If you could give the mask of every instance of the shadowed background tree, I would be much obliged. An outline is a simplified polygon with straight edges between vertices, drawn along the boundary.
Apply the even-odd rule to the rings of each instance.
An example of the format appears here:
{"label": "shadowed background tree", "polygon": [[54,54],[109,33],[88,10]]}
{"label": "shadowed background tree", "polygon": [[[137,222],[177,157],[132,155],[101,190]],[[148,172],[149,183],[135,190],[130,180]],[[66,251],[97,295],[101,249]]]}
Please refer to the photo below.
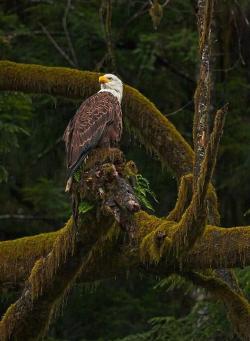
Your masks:
{"label": "shadowed background tree", "polygon": [[[198,71],[197,64],[197,35],[195,9],[191,2],[176,1],[165,6],[162,19],[156,32],[153,27],[146,2],[103,2],[101,7],[99,2],[34,2],[3,3],[1,17],[1,58],[22,62],[37,63],[55,66],[71,66],[83,69],[106,71],[116,67],[123,80],[138,88],[158,105],[162,112],[167,113],[187,140],[191,143],[193,108],[192,100]],[[60,143],[60,138],[68,120],[72,115],[79,102],[48,96],[3,92],[1,97],[1,172],[3,181],[8,179],[1,189],[1,234],[2,240],[15,238],[51,230],[61,226],[70,211],[63,189],[65,172],[62,166],[64,157],[63,147]],[[74,295],[90,301],[89,309],[81,306],[81,314],[74,310],[70,316],[65,313],[64,321],[55,326],[52,333],[56,339],[97,339],[100,335],[105,340],[144,330],[147,319],[156,315],[169,315],[173,318],[155,320],[154,329],[147,337],[153,339],[153,332],[174,338],[175,325],[184,325],[178,339],[183,339],[196,329],[196,339],[214,337],[234,338],[233,333],[222,320],[222,313],[204,298],[192,308],[191,300],[194,295],[194,288],[190,294],[176,300],[178,288],[171,294],[166,294],[162,285],[161,293],[153,292],[150,298],[143,297],[152,283],[146,279],[139,285],[138,280],[130,276],[125,289],[120,289],[122,283],[118,280],[98,289],[94,294],[81,287],[76,289]],[[230,110],[221,147],[215,179],[218,190],[223,224],[230,226],[248,224],[248,175],[249,143],[248,106],[249,68],[247,64],[249,53],[246,42],[249,36],[248,3],[232,1],[218,4],[215,11],[216,27],[216,43],[213,48],[213,54],[216,58],[213,67],[213,81],[217,84],[212,99],[218,104],[230,101]],[[122,147],[127,157],[135,160],[141,172],[148,178],[160,204],[155,207],[158,216],[166,214],[174,205],[176,189],[171,173],[162,171],[158,160],[148,162],[150,158],[129,135],[125,134]],[[108,296],[107,285],[117,289],[115,296],[119,301],[125,294],[127,311],[123,311],[117,320],[109,317],[105,310],[86,319],[87,311],[99,310],[100,305],[105,307],[116,300]],[[218,326],[213,328],[208,323],[211,309],[218,317]],[[155,301],[156,295],[162,295],[172,304],[168,307]],[[74,322],[79,329],[75,336],[71,328],[73,315],[79,316]],[[98,335],[92,321],[103,321]],[[104,296],[108,299],[94,308],[94,301]],[[241,276],[247,284],[247,275],[245,271]],[[5,288],[4,301],[10,293]],[[109,315],[116,314],[117,304]],[[132,315],[137,304],[138,315]],[[138,292],[141,287],[140,294],[142,298],[138,303]],[[69,309],[75,310],[73,304]],[[101,21],[99,15],[101,9]]]}

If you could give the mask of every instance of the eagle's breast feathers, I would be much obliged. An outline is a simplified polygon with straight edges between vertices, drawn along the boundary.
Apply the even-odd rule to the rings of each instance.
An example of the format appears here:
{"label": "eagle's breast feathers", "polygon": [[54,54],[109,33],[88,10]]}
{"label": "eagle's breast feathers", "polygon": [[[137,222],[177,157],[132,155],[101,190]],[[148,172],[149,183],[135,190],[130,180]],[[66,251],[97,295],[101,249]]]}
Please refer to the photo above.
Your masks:
{"label": "eagle's breast feathers", "polygon": [[67,160],[67,166],[69,170],[68,176],[70,177],[93,148],[98,147],[108,147],[117,144],[120,140],[122,132],[122,113],[120,104],[117,98],[112,94],[106,91],[102,91],[95,94],[83,102],[72,119],[71,120],[65,130],[63,138],[66,144]]}

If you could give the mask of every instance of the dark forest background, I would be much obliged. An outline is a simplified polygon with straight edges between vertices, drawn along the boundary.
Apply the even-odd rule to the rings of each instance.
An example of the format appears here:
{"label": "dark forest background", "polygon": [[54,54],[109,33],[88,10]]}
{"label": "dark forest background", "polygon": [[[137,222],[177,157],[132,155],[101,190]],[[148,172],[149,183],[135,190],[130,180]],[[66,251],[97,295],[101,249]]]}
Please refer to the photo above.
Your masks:
{"label": "dark forest background", "polygon": [[[192,145],[193,98],[198,68],[198,41],[195,0],[172,0],[163,9],[163,14],[156,31],[149,1],[116,0],[111,2],[113,8],[107,9],[107,1],[62,0],[32,1],[19,0],[0,2],[0,58],[20,62],[117,73],[124,82],[137,88],[158,106],[161,111],[173,122],[185,138]],[[174,276],[162,281],[133,273],[122,279],[114,279],[89,285],[78,284],[68,298],[63,313],[52,327],[47,340],[100,340],[237,340],[227,320],[223,307],[213,302],[207,293]],[[61,137],[68,122],[81,102],[41,95],[1,92],[0,97],[0,240],[11,239],[57,229],[63,225],[70,213],[70,199],[64,192],[66,170],[64,147]],[[213,109],[229,101],[230,107],[220,149],[214,180],[218,194],[223,226],[245,225],[250,223],[250,31],[250,3],[246,0],[219,0],[216,4],[213,39]],[[162,169],[156,158],[146,153],[129,131],[124,131],[121,147],[127,158],[135,160],[140,171],[149,181],[159,203],[153,203],[157,216],[165,215],[174,205],[176,198],[176,181],[168,169]],[[249,269],[238,271],[240,282],[250,296],[250,278]],[[0,298],[2,314],[15,296],[3,291]]]}

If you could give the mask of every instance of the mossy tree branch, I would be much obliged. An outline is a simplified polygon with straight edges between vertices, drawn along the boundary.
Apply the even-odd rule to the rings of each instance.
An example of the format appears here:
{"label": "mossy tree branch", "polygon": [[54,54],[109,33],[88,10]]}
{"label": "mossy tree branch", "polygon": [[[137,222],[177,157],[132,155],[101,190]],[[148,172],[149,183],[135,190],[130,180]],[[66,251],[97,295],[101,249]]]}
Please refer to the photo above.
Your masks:
{"label": "mossy tree branch", "polygon": [[[125,120],[128,124],[132,131],[134,131],[141,142],[147,149],[155,153],[159,158],[163,165],[167,165],[173,172],[178,177],[191,172],[193,163],[193,153],[192,149],[168,119],[161,114],[154,104],[137,90],[129,86],[125,85],[124,90],[124,94],[122,103]],[[5,91],[19,91],[31,93],[40,93],[71,98],[83,99],[95,93],[98,89],[98,73],[59,67],[47,67],[39,65],[20,64],[7,61],[0,61],[0,90]]]}
{"label": "mossy tree branch", "polygon": [[[71,218],[65,226],[56,237],[49,253],[44,257],[39,258],[35,263],[26,284],[20,297],[14,304],[10,305],[0,322],[0,337],[3,341],[11,339],[15,340],[30,339],[25,335],[24,337],[25,323],[27,318],[36,306],[35,304],[43,294],[45,292],[47,292],[51,282],[60,268],[65,262],[65,260],[73,254],[75,243],[75,234],[73,222]],[[34,329],[29,326],[29,330]],[[20,334],[23,336],[20,338]]]}
{"label": "mossy tree branch", "polygon": [[170,254],[176,255],[180,254],[182,258],[192,247],[196,241],[202,234],[205,228],[207,216],[207,212],[206,205],[207,207],[206,198],[208,188],[214,169],[216,162],[216,158],[218,150],[220,138],[221,137],[225,119],[226,107],[225,107],[217,112],[213,131],[211,135],[205,151],[205,156],[201,165],[200,172],[197,182],[196,189],[193,193],[192,199],[190,205],[183,214],[176,229],[176,232],[173,234]]}
{"label": "mossy tree branch", "polygon": [[[177,258],[174,263],[169,257],[167,253],[162,252],[159,261],[145,267],[145,257],[141,252],[141,248],[150,231],[154,237],[151,246],[158,247],[158,234],[163,231],[167,237],[171,238],[174,222],[168,221],[151,216],[141,210],[134,217],[135,229],[133,250],[124,243],[123,232],[110,219],[103,217],[101,229],[94,214],[90,215],[81,227],[80,240],[74,247],[75,251],[72,256],[65,258],[65,246],[63,242],[63,254],[58,253],[59,239],[66,241],[65,236],[71,227],[70,222],[61,230],[55,233],[50,233],[39,236],[30,237],[8,242],[8,254],[14,256],[9,258],[8,263],[12,269],[20,267],[26,272],[22,273],[18,272],[19,280],[23,279],[28,274],[30,269],[25,269],[26,260],[29,248],[39,250],[35,257],[42,256],[35,264],[22,295],[18,301],[8,309],[0,325],[0,332],[3,340],[7,340],[9,335],[13,339],[30,339],[44,333],[52,319],[58,306],[77,278],[82,281],[91,281],[124,274],[129,270],[139,271],[143,268],[144,270],[161,276],[167,273],[192,270],[206,269],[227,266],[237,266],[250,264],[250,227],[225,228],[207,226],[203,235],[192,250],[181,263]],[[58,264],[50,261],[53,254],[63,262],[51,274],[51,263],[53,268]],[[0,245],[0,253],[7,247],[3,241]],[[49,252],[47,257],[43,257],[43,253],[46,248]],[[19,253],[15,253],[17,244]],[[51,279],[48,287],[47,278]],[[49,277],[44,273],[47,269]],[[43,247],[39,247],[42,240]]]}
{"label": "mossy tree branch", "polygon": [[[215,226],[207,225],[202,236],[197,242],[192,250],[182,261],[182,263],[178,262],[171,268],[167,261],[164,264],[164,269],[178,270],[182,265],[186,269],[203,270],[201,269],[228,267],[240,267],[250,265],[250,226],[225,228]],[[24,281],[29,274],[36,260],[50,252],[54,242],[62,230],[58,231],[19,239],[0,243],[0,263],[1,283],[10,282],[14,283]],[[127,260],[127,265],[132,268],[137,264],[139,266],[143,260],[140,254],[140,246],[146,236],[151,232],[157,230],[162,232],[166,231],[166,235],[170,237],[173,232],[171,228],[175,222],[167,221],[150,215],[145,212],[141,211],[134,216],[136,226],[135,233],[136,245],[132,255],[129,250],[124,249],[121,254],[115,257],[122,266],[126,264],[125,259]],[[101,261],[100,266],[102,277],[105,272],[110,277],[110,273],[108,270],[109,264],[105,265],[105,260]],[[98,279],[98,272],[94,272],[94,268],[90,267],[87,271],[89,275],[89,279]],[[155,244],[158,240],[157,233],[155,233]],[[163,261],[167,260],[166,255],[162,255]],[[166,228],[167,224],[172,224],[167,231]],[[34,257],[30,262],[29,257],[34,254]],[[7,267],[10,271],[5,271]],[[112,273],[116,273],[115,268]],[[155,265],[156,267],[161,265]]]}

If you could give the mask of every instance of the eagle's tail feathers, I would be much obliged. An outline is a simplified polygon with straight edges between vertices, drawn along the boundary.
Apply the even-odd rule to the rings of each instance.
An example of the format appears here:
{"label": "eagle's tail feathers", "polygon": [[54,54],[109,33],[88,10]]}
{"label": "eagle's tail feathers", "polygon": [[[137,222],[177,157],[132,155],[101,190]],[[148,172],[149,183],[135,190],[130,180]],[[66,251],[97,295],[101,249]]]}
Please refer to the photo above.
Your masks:
{"label": "eagle's tail feathers", "polygon": [[80,166],[84,161],[87,158],[88,154],[89,151],[87,151],[83,153],[78,160],[69,170],[67,177],[68,178],[72,177],[73,175]]}

